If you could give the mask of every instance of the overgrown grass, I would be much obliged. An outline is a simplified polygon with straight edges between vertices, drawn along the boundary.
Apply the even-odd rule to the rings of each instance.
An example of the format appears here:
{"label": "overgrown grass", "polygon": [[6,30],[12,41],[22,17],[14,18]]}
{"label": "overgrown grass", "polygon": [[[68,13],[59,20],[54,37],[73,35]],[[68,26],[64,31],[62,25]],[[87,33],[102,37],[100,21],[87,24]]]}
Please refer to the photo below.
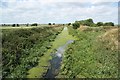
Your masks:
{"label": "overgrown grass", "polygon": [[55,38],[59,33],[62,29],[62,27],[56,28],[45,27],[43,28],[38,28],[22,29],[8,29],[2,30],[2,57],[3,65],[3,69],[2,74],[3,72],[3,78],[26,78],[27,72],[30,69],[38,64],[38,62],[39,58],[43,56],[48,49],[51,48],[51,39],[54,40]]}
{"label": "overgrown grass", "polygon": [[[107,38],[109,39],[101,38],[103,39],[102,41],[100,37],[99,39],[99,36],[104,35],[107,30],[105,29],[94,29],[94,30],[89,28],[84,31],[75,30],[70,27],[69,26],[69,31],[73,36],[77,36],[79,39],[77,40],[68,47],[65,53],[62,64],[61,71],[58,77],[67,78],[117,78],[118,76],[118,50],[119,49],[115,48],[114,43],[110,45],[109,45],[112,38]],[[115,32],[114,37],[115,38],[117,39],[117,35]],[[110,35],[112,35],[111,33]]]}

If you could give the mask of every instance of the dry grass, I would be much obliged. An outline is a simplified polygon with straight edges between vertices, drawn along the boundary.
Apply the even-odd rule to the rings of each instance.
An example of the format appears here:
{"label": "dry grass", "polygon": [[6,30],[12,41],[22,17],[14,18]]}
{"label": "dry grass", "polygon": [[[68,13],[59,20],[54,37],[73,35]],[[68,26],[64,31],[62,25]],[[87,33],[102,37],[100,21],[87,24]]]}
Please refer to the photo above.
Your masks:
{"label": "dry grass", "polygon": [[118,28],[110,28],[109,30],[107,29],[105,33],[97,38],[99,39],[99,40],[103,42],[108,42],[108,45],[106,46],[108,46],[112,49],[110,50],[118,49],[119,44],[118,46],[119,42],[118,41]]}
{"label": "dry grass", "polygon": [[87,26],[80,25],[80,28],[79,26],[78,30],[83,31],[87,29],[89,27]]}
{"label": "dry grass", "polygon": [[91,27],[80,25],[80,29],[79,27],[78,30],[83,31],[92,31],[93,32],[104,31],[105,33],[97,37],[99,38],[96,40],[100,40],[100,41],[108,43],[107,47],[108,45],[109,49],[110,47],[112,51],[113,50],[115,49],[118,50],[118,47],[120,47],[119,45],[120,43],[118,40],[118,32],[120,29],[118,31],[118,27],[107,27],[109,26],[105,27],[107,26],[101,27]]}

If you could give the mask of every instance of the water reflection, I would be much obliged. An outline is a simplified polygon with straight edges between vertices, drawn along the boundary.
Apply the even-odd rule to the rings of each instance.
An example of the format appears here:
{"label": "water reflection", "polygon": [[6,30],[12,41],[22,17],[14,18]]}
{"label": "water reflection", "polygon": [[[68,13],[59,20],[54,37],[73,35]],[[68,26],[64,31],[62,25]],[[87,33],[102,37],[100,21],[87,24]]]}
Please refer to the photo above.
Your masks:
{"label": "water reflection", "polygon": [[69,40],[66,44],[58,48],[55,54],[52,54],[52,60],[50,60],[50,65],[48,70],[45,76],[43,77],[46,78],[56,78],[54,77],[58,74],[61,63],[62,59],[62,56],[64,52],[66,47],[67,47],[67,45],[74,42],[74,40]]}

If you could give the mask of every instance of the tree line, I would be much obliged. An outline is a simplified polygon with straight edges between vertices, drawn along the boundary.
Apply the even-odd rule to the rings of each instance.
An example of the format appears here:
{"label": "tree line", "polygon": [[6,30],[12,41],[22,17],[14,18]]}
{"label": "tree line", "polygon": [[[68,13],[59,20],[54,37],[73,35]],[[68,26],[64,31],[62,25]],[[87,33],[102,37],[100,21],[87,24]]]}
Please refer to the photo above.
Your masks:
{"label": "tree line", "polygon": [[[93,23],[95,22],[91,19],[85,19],[87,20],[75,21],[76,22],[72,24],[73,28],[76,29],[80,27],[80,25],[93,27],[106,26],[114,26],[114,23],[112,22],[104,22],[106,23],[101,22]],[[70,25],[71,25],[71,23],[67,24]]]}
{"label": "tree line", "polygon": [[[27,23],[28,24],[3,24],[0,26],[7,26],[18,27],[23,25],[26,26],[38,26],[40,24],[36,23],[31,24]],[[48,25],[55,25],[55,23],[48,23]]]}

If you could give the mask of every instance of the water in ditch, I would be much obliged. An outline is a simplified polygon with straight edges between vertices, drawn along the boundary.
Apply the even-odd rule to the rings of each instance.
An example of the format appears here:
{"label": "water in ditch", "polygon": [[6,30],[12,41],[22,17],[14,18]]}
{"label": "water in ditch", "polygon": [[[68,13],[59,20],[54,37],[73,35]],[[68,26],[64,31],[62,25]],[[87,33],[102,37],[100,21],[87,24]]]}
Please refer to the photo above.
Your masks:
{"label": "water in ditch", "polygon": [[74,42],[74,40],[71,40],[67,41],[67,43],[57,49],[56,53],[51,53],[52,59],[51,61],[50,59],[50,65],[48,71],[47,69],[47,73],[42,77],[47,78],[55,78],[55,76],[57,76],[59,72],[60,66],[61,66],[62,56],[64,52],[66,47],[67,47],[67,45]]}

